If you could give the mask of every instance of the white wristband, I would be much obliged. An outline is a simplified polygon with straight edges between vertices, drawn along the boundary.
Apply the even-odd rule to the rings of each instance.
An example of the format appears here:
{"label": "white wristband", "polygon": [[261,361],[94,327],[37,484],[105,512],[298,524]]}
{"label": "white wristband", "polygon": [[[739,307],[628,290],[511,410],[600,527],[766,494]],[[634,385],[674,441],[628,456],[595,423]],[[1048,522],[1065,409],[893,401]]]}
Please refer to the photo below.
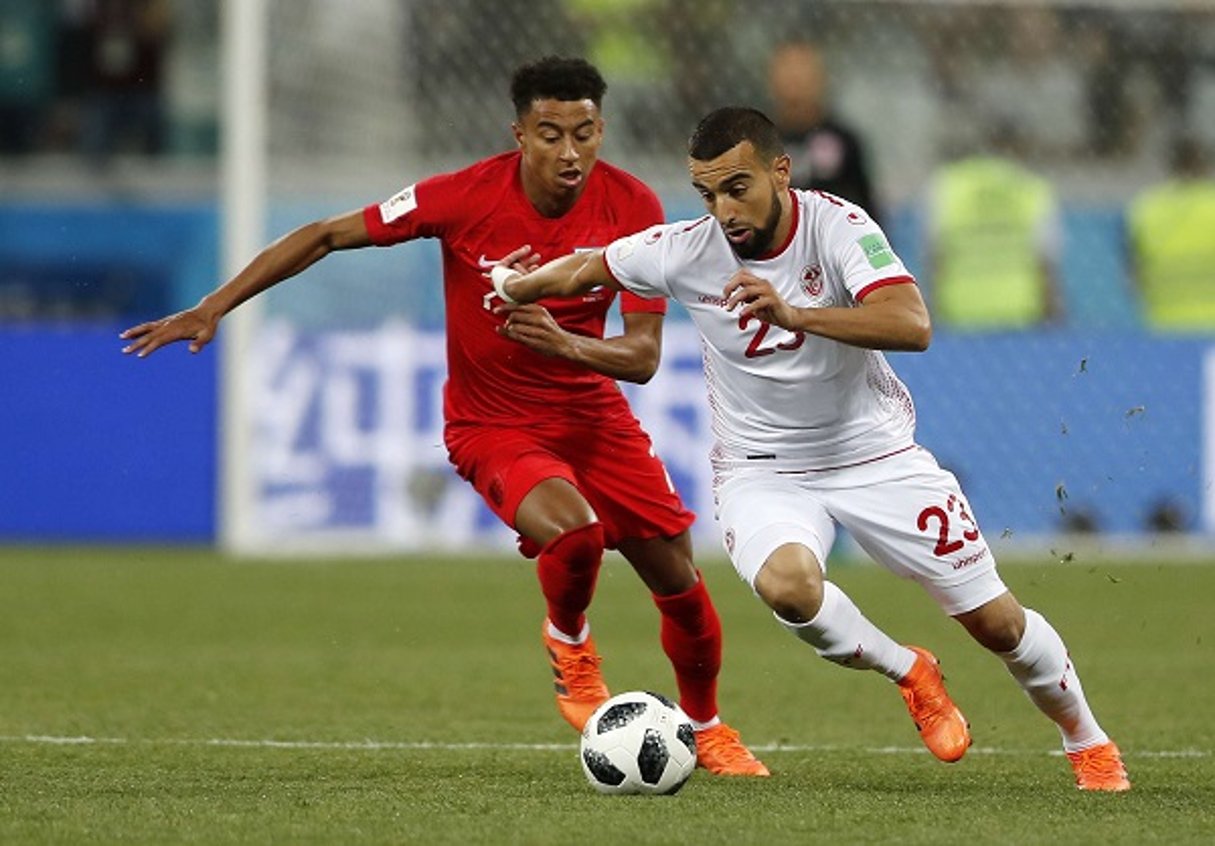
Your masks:
{"label": "white wristband", "polygon": [[508,303],[514,304],[518,302],[505,291],[505,283],[510,279],[522,275],[508,267],[500,265],[495,265],[490,272],[491,280],[495,291],[499,297]]}

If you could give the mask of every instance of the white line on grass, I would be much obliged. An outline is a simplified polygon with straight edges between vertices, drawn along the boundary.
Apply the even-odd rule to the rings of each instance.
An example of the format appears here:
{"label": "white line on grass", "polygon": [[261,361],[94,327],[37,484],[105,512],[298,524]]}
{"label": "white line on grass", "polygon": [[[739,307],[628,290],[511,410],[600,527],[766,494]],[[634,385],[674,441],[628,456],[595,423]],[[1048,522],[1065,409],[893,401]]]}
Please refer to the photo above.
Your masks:
{"label": "white line on grass", "polygon": [[[34,735],[0,735],[0,743],[57,745],[164,746],[202,746],[236,748],[377,751],[424,751],[491,750],[514,751],[569,751],[577,748],[577,743],[530,743],[448,742],[420,741],[412,742],[364,741],[327,741],[217,738],[140,738]],[[918,746],[855,747],[835,745],[768,744],[750,746],[757,752],[817,752],[858,751],[878,755],[926,754],[926,749]],[[1197,749],[1175,750],[1138,750],[1124,751],[1123,756],[1135,758],[1206,758],[1212,755],[1211,750]],[[1061,757],[1062,751],[1019,750],[990,747],[972,747],[967,754],[1014,756],[1047,754]]]}

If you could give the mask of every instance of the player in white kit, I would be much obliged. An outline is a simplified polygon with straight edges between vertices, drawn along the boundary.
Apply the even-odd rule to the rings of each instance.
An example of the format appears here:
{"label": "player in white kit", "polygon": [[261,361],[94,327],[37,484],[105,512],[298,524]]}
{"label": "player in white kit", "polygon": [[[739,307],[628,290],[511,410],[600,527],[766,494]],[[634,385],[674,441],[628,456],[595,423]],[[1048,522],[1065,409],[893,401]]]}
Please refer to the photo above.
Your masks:
{"label": "player in white kit", "polygon": [[915,411],[910,395],[878,350],[924,351],[931,338],[931,322],[914,280],[864,209],[833,196],[789,189],[789,159],[770,120],[755,109],[729,107],[712,112],[700,123],[689,144],[691,179],[710,213],[701,219],[651,227],[592,253],[572,255],[537,268],[529,248],[520,248],[492,272],[496,289],[509,303],[580,294],[599,285],[677,300],[687,308],[700,332],[716,443],[712,455],[718,518],[733,566],[786,628],[825,658],[846,667],[877,670],[897,683],[926,746],[941,760],[958,761],[971,743],[967,722],[945,691],[936,660],[928,650],[898,644],[866,619],[848,597],[823,575],[837,526],[842,524],[870,556],[897,575],[914,579],[980,643],[1000,657],[1036,706],[1057,724],[1080,790],[1123,791],[1131,787],[1118,749],[1094,718],[1063,641],[1043,616],[1021,606],[997,574],[995,562],[955,477],[914,441]]}

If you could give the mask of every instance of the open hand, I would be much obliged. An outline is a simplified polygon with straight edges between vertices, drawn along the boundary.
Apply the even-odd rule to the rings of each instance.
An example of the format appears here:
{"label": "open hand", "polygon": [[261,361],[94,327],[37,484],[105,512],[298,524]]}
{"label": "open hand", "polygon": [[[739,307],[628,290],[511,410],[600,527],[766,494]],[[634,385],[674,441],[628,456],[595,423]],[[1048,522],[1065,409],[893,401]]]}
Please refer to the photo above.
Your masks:
{"label": "open hand", "polygon": [[121,332],[120,338],[132,341],[121,351],[125,354],[134,354],[142,358],[168,344],[184,340],[191,340],[188,348],[191,353],[197,353],[213,339],[219,320],[210,320],[195,308],[182,311],[158,320],[143,323]]}

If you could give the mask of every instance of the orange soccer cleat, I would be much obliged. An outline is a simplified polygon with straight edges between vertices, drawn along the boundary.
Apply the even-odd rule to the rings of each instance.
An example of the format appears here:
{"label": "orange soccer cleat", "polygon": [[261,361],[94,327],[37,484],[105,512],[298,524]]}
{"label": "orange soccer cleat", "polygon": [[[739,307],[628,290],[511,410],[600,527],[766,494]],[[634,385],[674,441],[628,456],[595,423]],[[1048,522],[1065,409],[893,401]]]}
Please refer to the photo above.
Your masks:
{"label": "orange soccer cleat", "polygon": [[916,646],[908,646],[917,656],[911,670],[898,684],[902,696],[924,744],[934,756],[943,761],[951,763],[961,759],[972,742],[967,721],[948,695],[936,657],[927,650]]}
{"label": "orange soccer cleat", "polygon": [[1093,791],[1120,792],[1130,790],[1131,785],[1117,745],[1111,741],[1079,751],[1066,753],[1075,773],[1077,789]]}
{"label": "orange soccer cleat", "polygon": [[568,644],[551,637],[549,633],[549,622],[546,618],[542,631],[543,640],[548,653],[554,677],[557,706],[564,719],[580,733],[594,710],[611,696],[599,670],[601,659],[590,636],[583,644]]}
{"label": "orange soccer cleat", "polygon": [[768,768],[752,754],[750,750],[741,742],[739,733],[722,722],[712,727],[694,732],[697,748],[697,765],[716,775],[745,776],[765,777],[770,775]]}

